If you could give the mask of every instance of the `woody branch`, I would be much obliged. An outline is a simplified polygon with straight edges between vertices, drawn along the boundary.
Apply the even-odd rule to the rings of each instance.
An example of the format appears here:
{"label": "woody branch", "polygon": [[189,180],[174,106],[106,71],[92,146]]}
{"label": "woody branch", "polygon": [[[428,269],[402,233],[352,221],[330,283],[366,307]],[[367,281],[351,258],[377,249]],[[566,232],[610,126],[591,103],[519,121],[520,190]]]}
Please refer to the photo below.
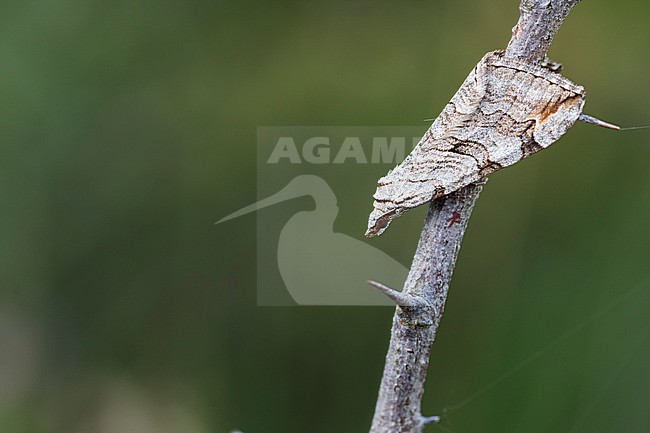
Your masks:
{"label": "woody branch", "polygon": [[[458,253],[473,207],[486,180],[434,201],[430,204],[410,271],[401,293],[376,283],[372,283],[398,304],[394,315],[388,352],[370,433],[419,433],[427,423],[438,421],[437,417],[426,417],[421,414],[421,402],[431,349],[442,316],[450,282]],[[537,64],[544,60],[553,38],[566,17],[579,0],[520,0],[520,19],[513,29],[511,38],[504,56]]]}

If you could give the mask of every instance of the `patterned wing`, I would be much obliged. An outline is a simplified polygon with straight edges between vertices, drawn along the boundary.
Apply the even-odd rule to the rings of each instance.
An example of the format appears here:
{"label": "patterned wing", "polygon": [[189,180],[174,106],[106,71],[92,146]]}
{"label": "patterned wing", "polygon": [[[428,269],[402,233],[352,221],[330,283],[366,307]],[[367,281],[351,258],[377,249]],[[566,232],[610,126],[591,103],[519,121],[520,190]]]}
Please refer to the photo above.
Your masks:
{"label": "patterned wing", "polygon": [[415,207],[453,192],[547,147],[567,131],[578,118],[584,104],[584,89],[558,74],[520,61],[502,58],[502,52],[489,52],[473,70],[418,144],[402,163],[378,181],[373,210],[369,218],[367,236],[379,235],[384,231],[392,219]]}

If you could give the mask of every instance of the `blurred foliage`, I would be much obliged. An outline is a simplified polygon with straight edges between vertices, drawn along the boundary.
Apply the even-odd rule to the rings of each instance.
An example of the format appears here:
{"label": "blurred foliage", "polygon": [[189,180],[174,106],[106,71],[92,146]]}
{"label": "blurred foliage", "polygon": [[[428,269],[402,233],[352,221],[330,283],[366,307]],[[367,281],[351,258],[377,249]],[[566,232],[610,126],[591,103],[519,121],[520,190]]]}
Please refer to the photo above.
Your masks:
{"label": "blurred foliage", "polygon": [[[517,2],[423,1],[403,2],[297,2],[7,0],[0,5],[1,110],[0,231],[0,432],[221,432],[240,427],[245,432],[360,432],[369,427],[381,374],[392,313],[388,308],[260,308],[255,306],[255,221],[253,215],[216,227],[213,221],[255,200],[255,137],[257,125],[412,125],[436,115],[484,52],[505,46],[518,16]],[[469,401],[428,431],[477,432],[507,431],[646,432],[650,382],[648,340],[650,233],[649,133],[643,130],[617,133],[579,124],[549,150],[493,176],[476,207],[461,253],[443,323],[434,350],[423,408],[430,415],[469,397]],[[650,124],[648,2],[593,0],[579,4],[557,36],[550,57],[565,64],[565,74],[588,90],[587,112],[617,124]],[[405,216],[376,243],[407,263],[415,248],[423,212]],[[337,231],[355,235],[363,231],[371,197],[341,197]],[[353,179],[371,187],[381,171]]]}

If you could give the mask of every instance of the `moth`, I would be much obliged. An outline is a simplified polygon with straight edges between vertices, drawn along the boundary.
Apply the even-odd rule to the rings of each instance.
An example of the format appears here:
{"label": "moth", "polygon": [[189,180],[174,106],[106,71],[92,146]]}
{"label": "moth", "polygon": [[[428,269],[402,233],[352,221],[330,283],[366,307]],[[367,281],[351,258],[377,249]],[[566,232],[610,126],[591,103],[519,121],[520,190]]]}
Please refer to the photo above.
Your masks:
{"label": "moth", "polygon": [[381,234],[393,219],[413,208],[451,193],[496,171],[513,164],[549,146],[563,135],[581,115],[585,100],[584,88],[548,68],[505,57],[503,51],[495,51],[485,54],[413,150],[402,163],[378,180],[374,200],[374,209],[370,215],[366,235],[370,237]]}

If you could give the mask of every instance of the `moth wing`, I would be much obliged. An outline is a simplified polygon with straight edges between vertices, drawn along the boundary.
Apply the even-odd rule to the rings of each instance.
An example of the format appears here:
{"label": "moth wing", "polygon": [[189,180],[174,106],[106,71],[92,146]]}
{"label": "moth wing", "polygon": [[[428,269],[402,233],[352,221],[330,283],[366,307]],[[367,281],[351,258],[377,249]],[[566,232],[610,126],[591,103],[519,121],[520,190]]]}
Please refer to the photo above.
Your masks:
{"label": "moth wing", "polygon": [[480,179],[481,169],[478,165],[477,160],[470,156],[449,151],[434,150],[424,151],[416,148],[403,163],[385,176],[379,179],[377,190],[374,196],[374,209],[370,215],[366,236],[373,236],[381,234],[386,228],[392,219],[401,215],[407,211],[430,201],[448,194]]}
{"label": "moth wing", "polygon": [[369,218],[367,236],[379,235],[384,231],[392,219],[417,206],[451,193],[500,169],[511,165],[551,144],[562,136],[578,118],[584,104],[584,89],[559,74],[516,60],[504,59],[501,52],[490,52],[480,61],[410,155],[397,167],[379,180],[372,213]]}
{"label": "moth wing", "polygon": [[417,145],[404,161],[377,182],[377,189],[374,195],[374,209],[370,215],[366,235],[369,237],[381,234],[385,230],[392,219],[415,207],[450,193],[481,178],[477,160],[470,155],[453,151],[459,142],[452,136],[458,131],[462,129],[472,120],[485,94],[485,57],[472,71]]}

